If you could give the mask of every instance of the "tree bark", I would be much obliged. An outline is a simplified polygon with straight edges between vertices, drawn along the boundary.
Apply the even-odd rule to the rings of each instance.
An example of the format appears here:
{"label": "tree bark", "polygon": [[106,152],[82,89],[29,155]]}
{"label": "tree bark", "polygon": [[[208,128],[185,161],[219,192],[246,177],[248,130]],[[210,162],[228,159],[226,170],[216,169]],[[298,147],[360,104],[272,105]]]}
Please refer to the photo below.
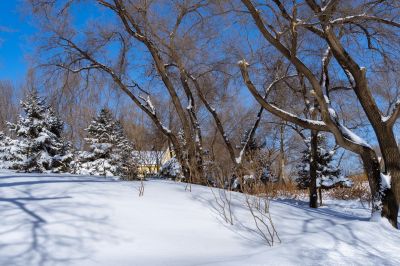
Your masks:
{"label": "tree bark", "polygon": [[285,163],[284,138],[284,129],[285,125],[283,123],[280,127],[280,159],[279,170],[278,183],[284,183],[285,181]]}
{"label": "tree bark", "polygon": [[311,141],[310,146],[311,144],[310,163],[310,175],[309,196],[309,206],[312,208],[318,208],[317,183],[316,185],[317,176],[317,172],[318,164],[317,160],[318,138],[318,131],[312,130],[311,133]]}
{"label": "tree bark", "polygon": [[393,131],[390,127],[385,129],[385,134],[381,134],[388,138],[382,138],[379,140],[383,158],[384,166],[383,173],[390,176],[390,188],[383,191],[384,196],[382,200],[382,216],[387,217],[392,225],[398,229],[398,217],[400,198],[400,155],[399,148],[395,139]]}
{"label": "tree bark", "polygon": [[322,192],[321,185],[318,189],[319,204],[319,206],[322,206],[323,205],[322,198]]}

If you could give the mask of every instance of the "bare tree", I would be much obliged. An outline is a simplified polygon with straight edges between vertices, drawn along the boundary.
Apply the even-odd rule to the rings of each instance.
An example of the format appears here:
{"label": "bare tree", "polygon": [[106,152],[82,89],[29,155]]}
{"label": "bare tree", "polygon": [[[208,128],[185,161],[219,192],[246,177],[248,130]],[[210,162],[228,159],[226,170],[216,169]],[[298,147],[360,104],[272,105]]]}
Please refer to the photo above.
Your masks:
{"label": "bare tree", "polygon": [[[51,67],[56,66],[56,71],[65,70],[69,75],[80,74],[86,79],[97,77],[108,77],[112,81],[110,85],[126,94],[151,120],[172,145],[177,157],[182,165],[184,174],[188,180],[204,183],[205,177],[203,161],[204,150],[202,126],[199,117],[202,106],[209,112],[224,142],[232,163],[236,169],[240,166],[244,152],[247,148],[247,143],[239,151],[232,142],[219,113],[205,93],[210,87],[219,90],[212,73],[221,72],[221,62],[206,59],[207,47],[202,44],[215,37],[202,14],[210,1],[196,1],[184,0],[170,2],[172,10],[168,17],[159,16],[157,9],[161,7],[164,1],[97,1],[96,7],[111,12],[118,21],[106,27],[101,23],[95,23],[82,37],[75,32],[69,21],[69,10],[75,1],[52,1],[32,0],[33,11],[44,20],[43,26],[52,35],[45,46],[47,51],[61,48],[63,52],[57,52],[56,56],[46,60],[46,66]],[[133,59],[136,51],[141,49],[149,56],[144,59],[148,74],[155,82],[146,84],[132,74],[132,67],[136,65]],[[157,96],[151,86],[166,92],[173,107],[173,112],[169,119],[173,116],[177,118],[172,128],[166,126],[164,114],[159,108]],[[250,128],[249,140],[255,133],[262,117],[263,107],[254,119],[254,123]],[[117,57],[105,57],[107,49],[115,43],[119,48]],[[180,140],[179,133],[182,129],[184,142]]]}
{"label": "bare tree", "polygon": [[[99,26],[98,31],[92,31],[83,42],[78,41],[76,36],[68,23],[68,9],[73,1],[61,1],[60,9],[56,8],[51,1],[31,1],[36,12],[47,12],[53,8],[53,14],[44,17],[52,22],[59,21],[46,29],[53,33],[52,39],[55,43],[49,44],[50,48],[63,47],[65,54],[52,58],[48,64],[63,68],[69,72],[89,75],[95,70],[110,78],[115,86],[126,94],[153,122],[172,144],[175,152],[181,163],[186,177],[191,178],[193,174],[201,178],[201,157],[199,145],[196,146],[197,141],[190,141],[201,139],[195,113],[190,108],[186,110],[180,97],[176,81],[168,71],[168,56],[163,56],[161,48],[162,39],[157,40],[157,33],[153,29],[146,12],[149,7],[145,2],[136,4],[129,1],[97,1],[100,5],[105,7],[116,15],[120,23],[112,29],[107,29]],[[157,77],[159,77],[170,97],[183,129],[186,141],[184,147],[179,141],[177,135],[164,125],[152,100],[151,93],[130,78],[127,68],[130,63],[128,57],[132,47],[136,47],[142,44],[149,53]],[[111,63],[100,56],[101,51],[112,42],[118,42],[120,46],[119,56]],[[192,100],[191,92],[187,88],[188,79],[185,72],[179,71],[180,81],[189,102]],[[186,6],[181,6],[182,10],[186,10]],[[193,101],[190,106],[194,105]]]}
{"label": "bare tree", "polygon": [[[306,0],[304,5],[297,0],[291,5],[279,0],[274,0],[264,8],[257,1],[241,0],[260,33],[267,42],[286,58],[296,71],[302,75],[307,82],[310,92],[318,103],[319,115],[322,120],[305,119],[283,110],[263,99],[251,80],[248,71],[249,65],[244,59],[239,63],[244,81],[256,99],[269,111],[285,120],[315,131],[328,131],[332,133],[339,145],[359,155],[362,159],[368,177],[373,199],[373,214],[378,213],[385,217],[396,227],[400,194],[400,154],[393,129],[395,123],[400,113],[400,102],[393,105],[390,115],[383,114],[373,96],[369,87],[370,77],[367,72],[367,67],[360,66],[360,54],[353,50],[347,40],[352,38],[357,41],[361,38],[366,38],[367,49],[362,49],[366,54],[377,56],[384,62],[390,60],[396,60],[396,56],[388,52],[394,39],[398,43],[398,29],[400,25],[396,20],[399,9],[398,5],[393,1],[377,2],[373,1],[359,2],[322,1]],[[353,91],[357,100],[361,105],[372,127],[379,144],[385,166],[384,173],[391,176],[389,185],[382,176],[377,155],[371,146],[343,125],[334,109],[329,96],[329,91],[333,90],[331,79],[336,78],[331,72],[336,69],[334,64],[340,67],[343,74],[348,79],[345,87]],[[321,71],[316,71],[299,53],[299,36],[309,34],[321,42],[322,46],[327,47],[320,57]],[[263,17],[265,8],[269,17]],[[357,46],[363,46],[358,41]]]}

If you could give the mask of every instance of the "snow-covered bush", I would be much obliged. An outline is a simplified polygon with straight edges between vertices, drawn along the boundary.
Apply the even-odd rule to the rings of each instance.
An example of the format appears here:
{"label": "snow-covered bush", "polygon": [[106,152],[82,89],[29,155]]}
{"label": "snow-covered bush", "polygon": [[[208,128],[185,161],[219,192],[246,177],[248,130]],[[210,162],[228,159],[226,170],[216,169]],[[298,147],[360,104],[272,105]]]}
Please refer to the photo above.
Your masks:
{"label": "snow-covered bush", "polygon": [[14,164],[17,162],[22,160],[22,158],[18,151],[19,150],[14,147],[17,147],[17,140],[12,139],[4,134],[3,132],[0,132],[0,168],[3,169],[10,169],[14,168]]}
{"label": "snow-covered bush", "polygon": [[278,180],[276,176],[271,170],[271,168],[269,164],[266,164],[262,166],[261,170],[260,181],[265,184],[268,182],[276,182]]}
{"label": "snow-covered bush", "polygon": [[234,176],[233,174],[225,185],[225,189],[228,189],[236,191],[240,191],[241,189],[241,183],[239,177],[237,177],[234,173]]}
{"label": "snow-covered bush", "polygon": [[259,148],[252,151],[252,153],[246,156],[246,160],[242,162],[243,169],[242,174],[240,179],[237,174],[240,174],[240,172],[232,175],[229,180],[225,184],[225,188],[237,191],[244,191],[249,192],[259,187],[264,187],[268,183],[272,183],[277,182],[278,179],[274,173],[271,169],[271,163],[270,158],[267,151],[262,148]]}
{"label": "snow-covered bush", "polygon": [[[318,139],[317,160],[318,164],[317,173],[317,187],[320,187],[324,189],[329,189],[338,186],[351,187],[352,181],[341,174],[340,169],[333,164],[334,151],[326,149],[325,137],[321,134],[318,134]],[[302,158],[301,162],[297,165],[298,171],[298,177],[296,180],[298,187],[303,189],[309,187],[310,181],[310,162],[311,152],[310,137],[306,141],[307,147],[302,153]]]}
{"label": "snow-covered bush", "polygon": [[73,172],[77,174],[83,174],[109,176],[120,176],[122,179],[129,180],[137,178],[137,163],[132,154],[133,148],[133,144],[129,141],[125,135],[121,124],[113,118],[111,111],[106,108],[103,108],[98,115],[91,123],[87,129],[88,136],[85,140],[90,147],[90,151],[84,151],[78,152],[76,160],[73,163]]}
{"label": "snow-covered bush", "polygon": [[243,175],[242,182],[239,177],[234,174],[229,180],[229,184],[225,184],[225,188],[228,189],[235,191],[247,191],[252,189],[257,185],[259,180],[257,178],[254,174],[249,174]]}
{"label": "snow-covered bush", "polygon": [[165,178],[176,180],[179,180],[184,179],[184,175],[183,174],[181,165],[178,160],[174,157],[175,158],[172,158],[163,164],[161,168],[160,167],[159,175]]}
{"label": "snow-covered bush", "polygon": [[112,176],[116,176],[118,171],[117,166],[115,165],[110,164],[110,160],[102,158],[97,159],[93,161],[88,160],[90,161],[82,162],[83,161],[89,159],[82,154],[79,154],[79,159],[82,161],[74,161],[74,173],[78,174],[87,175],[93,175]]}
{"label": "snow-covered bush", "polygon": [[7,149],[9,153],[9,160],[8,165],[12,168],[20,171],[31,172],[65,172],[69,171],[69,164],[72,159],[72,154],[70,151],[70,144],[64,140],[62,135],[63,131],[63,123],[48,104],[47,106],[44,98],[39,97],[38,92],[33,89],[28,95],[24,101],[21,101],[21,106],[25,114],[24,116],[20,115],[16,124],[8,123],[10,130],[17,136],[17,140],[11,141]]}

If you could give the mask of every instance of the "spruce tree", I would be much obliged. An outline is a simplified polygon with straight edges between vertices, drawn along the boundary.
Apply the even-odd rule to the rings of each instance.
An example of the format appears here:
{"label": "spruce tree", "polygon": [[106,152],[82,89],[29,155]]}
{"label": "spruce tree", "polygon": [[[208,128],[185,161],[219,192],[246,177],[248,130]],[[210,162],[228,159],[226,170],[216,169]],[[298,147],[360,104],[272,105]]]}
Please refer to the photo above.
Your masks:
{"label": "spruce tree", "polygon": [[183,170],[182,172],[182,167],[178,160],[174,157],[167,161],[163,164],[159,171],[159,175],[163,177],[168,179],[180,181],[180,180],[184,179]]}
{"label": "spruce tree", "polygon": [[119,121],[115,120],[111,111],[104,107],[100,112],[98,116],[94,118],[87,129],[88,137],[84,139],[90,147],[90,151],[80,152],[78,160],[75,164],[75,173],[95,175],[112,176],[119,176],[123,179],[135,179],[137,176],[137,164],[132,155],[133,145],[127,138],[124,133],[123,128]]}
{"label": "spruce tree", "polygon": [[65,141],[62,135],[63,131],[63,123],[60,119],[54,112],[50,106],[46,104],[45,99],[39,96],[37,90],[34,89],[29,93],[24,101],[21,101],[21,106],[25,114],[24,116],[20,115],[16,124],[8,123],[10,131],[14,132],[17,137],[17,141],[13,147],[13,153],[17,161],[12,166],[14,169],[27,172],[43,172],[47,171],[54,172],[67,172],[69,169],[69,163],[72,159],[69,143]]}
{"label": "spruce tree", "polygon": [[3,169],[10,169],[15,168],[15,164],[20,161],[22,161],[22,154],[19,153],[19,150],[17,145],[18,141],[10,138],[11,137],[6,136],[3,132],[0,132],[0,168]]}
{"label": "spruce tree", "polygon": [[[334,151],[330,150],[327,150],[326,140],[324,135],[318,133],[318,138],[317,161],[318,165],[317,172],[317,188],[328,189],[332,188],[336,186],[342,186],[349,187],[352,185],[351,181],[342,175],[340,169],[333,165],[333,161]],[[310,183],[310,162],[311,152],[310,137],[306,141],[307,148],[302,152],[302,158],[301,162],[297,165],[298,173],[298,177],[296,180],[298,187],[304,189],[309,187]]]}
{"label": "spruce tree", "polygon": [[137,171],[138,167],[136,159],[132,156],[133,152],[133,145],[131,141],[129,141],[125,134],[122,126],[119,121],[115,121],[114,127],[114,131],[116,143],[113,154],[114,160],[118,163],[119,167],[120,176],[124,179],[128,180],[137,178]]}

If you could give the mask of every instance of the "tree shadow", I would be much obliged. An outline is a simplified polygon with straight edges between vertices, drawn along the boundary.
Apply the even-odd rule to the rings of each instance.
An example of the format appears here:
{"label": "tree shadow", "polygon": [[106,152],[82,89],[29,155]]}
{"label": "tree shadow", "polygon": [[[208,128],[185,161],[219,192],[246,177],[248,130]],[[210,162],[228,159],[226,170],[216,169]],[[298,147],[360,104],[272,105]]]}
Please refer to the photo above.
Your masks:
{"label": "tree shadow", "polygon": [[332,216],[330,217],[335,217],[347,220],[353,220],[368,221],[369,219],[370,218],[362,217],[334,210],[330,208],[325,208],[326,206],[321,207],[317,208],[311,208],[308,206],[308,202],[303,201],[299,200],[289,199],[274,199],[273,201],[300,209],[307,210],[307,212],[310,212],[323,215],[327,217]]}
{"label": "tree shadow", "polygon": [[[98,213],[108,213],[104,211],[98,212],[105,207],[92,202],[88,202],[78,195],[84,192],[90,194],[102,192],[90,190],[82,190],[82,183],[102,183],[111,181],[93,178],[50,176],[23,175],[28,181],[19,181],[21,176],[6,176],[7,182],[0,176],[0,235],[0,265],[11,265],[16,266],[37,265],[41,266],[62,264],[67,265],[89,258],[93,251],[93,243],[100,240],[112,240],[116,237],[109,233],[111,228],[108,222],[109,217]],[[52,184],[69,183],[65,190],[58,189],[52,190]],[[17,181],[13,182],[15,177]]]}
{"label": "tree shadow", "polygon": [[[313,209],[309,208],[307,202],[289,199],[272,199],[271,211],[272,221],[276,227],[279,235],[280,229],[286,232],[282,240],[292,239],[296,237],[300,237],[305,233],[315,233],[337,225],[352,221],[368,221],[368,218],[352,215],[327,208],[323,208]],[[216,219],[223,225],[241,238],[245,240],[246,245],[255,247],[261,245],[265,245],[264,241],[260,238],[259,233],[251,222],[247,222],[243,217],[251,217],[248,207],[244,203],[243,195],[232,192],[232,199],[231,203],[232,211],[232,215],[234,219],[234,225],[232,226],[224,220],[223,210],[216,202],[214,198],[206,195],[202,195],[191,193],[192,198],[196,200],[206,207],[210,209],[212,213],[216,215]],[[285,208],[288,213],[280,211],[280,204],[289,206],[291,208]],[[287,230],[287,226],[293,227],[293,230]],[[301,213],[301,217],[296,215],[297,212]],[[285,224],[281,224],[284,220]],[[299,231],[297,228],[301,228]]]}
{"label": "tree shadow", "polygon": [[[254,224],[250,223],[246,223],[242,221],[243,213],[246,213],[249,218],[251,214],[249,210],[241,200],[241,194],[237,194],[236,192],[232,192],[231,196],[232,196],[230,203],[232,212],[231,214],[233,218],[233,224],[228,223],[225,219],[224,212],[229,212],[227,205],[225,209],[221,208],[214,197],[210,197],[194,193],[190,193],[190,196],[195,200],[201,203],[205,207],[209,209],[215,216],[215,219],[223,226],[230,231],[234,233],[239,239],[243,240],[243,245],[255,248],[268,245],[257,230]],[[209,189],[215,189],[214,187]]]}
{"label": "tree shadow", "polygon": [[[275,265],[276,263],[267,259],[281,256],[285,262],[291,265],[304,265],[305,261],[314,261],[316,265],[323,265],[329,262],[334,263],[340,261],[344,265],[351,265],[364,262],[368,262],[375,265],[399,265],[399,257],[390,257],[391,251],[381,246],[387,243],[378,242],[386,239],[390,243],[396,243],[400,237],[391,228],[382,230],[382,225],[368,221],[368,217],[349,214],[345,211],[333,210],[329,206],[317,209],[311,209],[305,201],[286,199],[271,200],[271,210],[274,221],[277,227],[278,234],[283,232],[282,239],[282,244],[271,249],[267,248],[259,250],[263,243],[257,235],[252,225],[246,222],[246,207],[240,203],[240,195],[232,197],[234,209],[234,225],[228,224],[223,220],[219,209],[213,198],[204,194],[192,194],[192,197],[211,209],[220,223],[233,232],[240,238],[244,240],[243,245],[251,247],[254,252],[245,256],[239,254],[228,258],[212,260],[197,265],[204,265],[216,263],[221,265],[233,262],[238,266],[242,260],[243,265],[251,265],[251,262],[265,262],[265,265]],[[382,233],[382,238],[376,239],[376,233],[369,235],[369,230]],[[355,210],[362,207],[354,206]],[[285,205],[291,208],[281,208]],[[282,213],[283,209],[289,213]],[[288,230],[288,225],[293,228]]]}
{"label": "tree shadow", "polygon": [[[35,175],[29,174],[31,175],[15,176],[1,176],[0,179],[1,183],[0,184],[0,188],[7,187],[12,187],[30,185],[37,185],[53,183],[109,183],[116,182],[116,180],[103,178],[104,179],[99,179],[99,177],[91,177],[83,178],[80,176],[73,176],[75,175],[68,176],[67,180],[60,179],[60,176],[48,175],[38,175],[40,174]],[[33,181],[31,180],[27,181],[7,182],[2,182],[5,180],[22,178],[31,179],[32,177],[38,179]]]}

